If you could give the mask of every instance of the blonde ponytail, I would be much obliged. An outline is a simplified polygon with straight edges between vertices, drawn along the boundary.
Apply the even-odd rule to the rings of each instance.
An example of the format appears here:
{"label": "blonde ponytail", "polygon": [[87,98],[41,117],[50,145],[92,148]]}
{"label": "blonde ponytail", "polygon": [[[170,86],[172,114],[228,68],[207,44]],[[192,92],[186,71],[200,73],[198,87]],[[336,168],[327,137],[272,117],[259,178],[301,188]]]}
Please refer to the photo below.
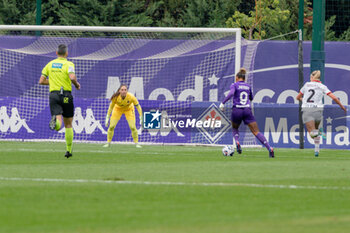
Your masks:
{"label": "blonde ponytail", "polygon": [[320,80],[321,76],[321,71],[320,70],[316,70],[312,72],[311,75],[314,79]]}

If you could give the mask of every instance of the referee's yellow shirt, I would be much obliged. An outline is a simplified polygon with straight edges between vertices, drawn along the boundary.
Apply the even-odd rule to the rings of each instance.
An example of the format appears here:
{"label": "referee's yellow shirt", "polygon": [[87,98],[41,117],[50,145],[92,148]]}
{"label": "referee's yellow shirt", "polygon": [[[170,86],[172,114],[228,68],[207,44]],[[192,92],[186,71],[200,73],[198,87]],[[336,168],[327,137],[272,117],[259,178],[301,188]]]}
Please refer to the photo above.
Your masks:
{"label": "referee's yellow shirt", "polygon": [[60,58],[55,59],[51,61],[44,67],[42,71],[42,75],[46,77],[49,77],[49,88],[50,92],[53,91],[60,91],[60,90],[62,86],[65,91],[71,91],[72,89],[71,81],[69,77],[69,73],[75,73],[75,67],[73,63],[64,58],[58,57]]}

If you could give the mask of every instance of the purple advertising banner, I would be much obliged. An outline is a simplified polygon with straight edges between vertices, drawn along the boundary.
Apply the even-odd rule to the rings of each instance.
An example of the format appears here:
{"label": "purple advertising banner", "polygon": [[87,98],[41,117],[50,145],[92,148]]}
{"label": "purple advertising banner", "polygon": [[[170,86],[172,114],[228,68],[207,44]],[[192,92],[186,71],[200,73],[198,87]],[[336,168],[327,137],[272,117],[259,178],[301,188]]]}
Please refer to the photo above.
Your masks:
{"label": "purple advertising banner", "polygon": [[[140,40],[136,42],[120,39],[87,39],[81,38],[66,42],[69,46],[69,59],[76,65],[76,72],[82,90],[73,90],[75,113],[73,125],[75,140],[86,141],[106,141],[107,131],[104,120],[109,104],[109,98],[123,82],[129,86],[129,91],[137,97],[145,113],[154,114],[159,110],[160,128],[146,128],[139,125],[139,117],[136,113],[140,142],[161,143],[232,144],[229,104],[223,113],[217,107],[227,94],[235,73],[234,66],[235,43],[229,40],[195,41],[188,47],[188,42],[181,40]],[[48,47],[37,47],[40,39],[33,37],[12,37],[2,36],[0,43],[0,139],[18,139],[59,140],[64,139],[64,129],[58,132],[49,131],[50,112],[48,102],[48,87],[37,85],[43,67],[55,57],[56,42],[52,41]],[[242,64],[250,71],[248,81],[253,86],[254,102],[254,111],[259,127],[273,146],[298,148],[299,143],[298,130],[298,103],[295,98],[299,91],[298,86],[297,41],[281,41],[253,42],[243,41],[242,50]],[[350,92],[350,42],[326,42],[325,83],[344,105],[348,105]],[[325,106],[323,127],[326,134],[322,147],[345,149],[350,148],[349,135],[349,118],[339,113],[331,115],[329,109],[337,108],[328,96],[324,98]],[[113,141],[132,141],[130,130],[123,116],[115,130]],[[304,42],[304,72],[305,82],[309,80],[311,43]],[[241,136],[243,144],[257,144],[254,137],[243,126]],[[305,137],[305,147],[312,147],[312,141]],[[215,121],[221,121],[220,125],[215,125]]]}

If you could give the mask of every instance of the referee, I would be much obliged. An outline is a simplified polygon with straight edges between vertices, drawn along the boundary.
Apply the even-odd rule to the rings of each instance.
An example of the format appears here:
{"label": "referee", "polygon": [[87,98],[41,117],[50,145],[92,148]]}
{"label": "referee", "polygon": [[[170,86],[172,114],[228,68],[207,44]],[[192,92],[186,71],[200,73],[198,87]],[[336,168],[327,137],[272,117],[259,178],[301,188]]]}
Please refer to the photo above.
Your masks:
{"label": "referee", "polygon": [[67,60],[68,53],[68,49],[66,45],[60,44],[57,49],[56,53],[58,57],[50,62],[43,68],[41,76],[38,84],[45,85],[49,85],[50,94],[49,97],[50,109],[52,118],[49,124],[50,129],[53,130],[59,131],[61,127],[62,123],[62,115],[65,128],[65,136],[67,152],[66,151],[65,157],[68,158],[72,156],[72,149],[73,137],[74,133],[72,127],[72,123],[74,114],[74,110],[73,97],[71,93],[72,88],[71,84],[73,84],[78,91],[80,89],[80,85],[77,81],[75,73],[75,67],[73,63]]}

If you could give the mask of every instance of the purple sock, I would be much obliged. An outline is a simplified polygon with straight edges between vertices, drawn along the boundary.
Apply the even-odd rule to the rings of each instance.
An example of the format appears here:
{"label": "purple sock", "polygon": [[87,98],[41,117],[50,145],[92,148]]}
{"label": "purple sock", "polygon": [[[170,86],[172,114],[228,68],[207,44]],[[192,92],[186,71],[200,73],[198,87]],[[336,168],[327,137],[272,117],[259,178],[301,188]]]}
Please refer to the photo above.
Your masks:
{"label": "purple sock", "polygon": [[238,129],[233,128],[233,137],[237,143],[238,141],[239,143],[239,133]]}
{"label": "purple sock", "polygon": [[265,137],[260,131],[256,136],[259,141],[270,151],[270,146]]}

